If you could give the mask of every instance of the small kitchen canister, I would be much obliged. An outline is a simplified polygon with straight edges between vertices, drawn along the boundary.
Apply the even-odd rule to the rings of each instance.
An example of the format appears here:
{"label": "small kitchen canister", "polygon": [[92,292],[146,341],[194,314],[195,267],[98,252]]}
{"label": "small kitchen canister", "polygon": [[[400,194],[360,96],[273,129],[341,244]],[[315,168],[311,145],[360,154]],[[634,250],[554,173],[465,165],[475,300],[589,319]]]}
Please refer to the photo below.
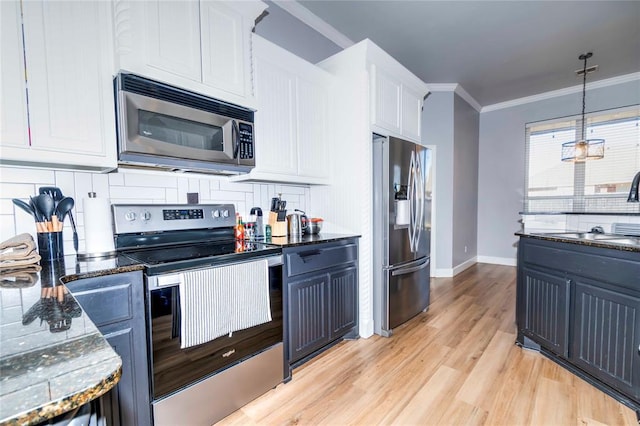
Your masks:
{"label": "small kitchen canister", "polygon": [[85,252],[77,254],[79,258],[93,258],[108,257],[114,255],[115,251],[112,218],[111,208],[109,199],[105,198],[97,198],[95,192],[89,192],[87,197],[83,199],[83,207],[85,234]]}

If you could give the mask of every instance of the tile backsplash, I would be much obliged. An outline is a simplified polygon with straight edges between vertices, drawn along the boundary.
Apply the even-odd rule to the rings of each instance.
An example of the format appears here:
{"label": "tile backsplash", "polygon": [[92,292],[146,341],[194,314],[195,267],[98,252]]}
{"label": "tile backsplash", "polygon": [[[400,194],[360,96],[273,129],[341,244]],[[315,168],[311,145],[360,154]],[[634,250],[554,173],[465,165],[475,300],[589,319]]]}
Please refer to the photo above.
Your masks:
{"label": "tile backsplash", "polygon": [[615,223],[621,223],[640,224],[640,215],[591,215],[587,214],[573,215],[555,214],[557,215],[522,215],[522,220],[525,232],[546,232],[569,231],[587,231],[596,226],[601,226],[606,233],[612,232],[612,225]]}
{"label": "tile backsplash", "polygon": [[[172,172],[120,169],[119,171],[106,174],[89,172],[34,169],[16,167],[0,166],[0,241],[4,241],[14,235],[27,232],[35,236],[36,231],[33,218],[12,204],[11,198],[18,198],[28,202],[30,196],[36,195],[40,186],[58,186],[64,195],[73,197],[77,201],[74,209],[78,230],[80,251],[84,251],[84,229],[83,200],[89,192],[95,192],[98,198],[109,198],[112,204],[132,203],[153,204],[175,203],[182,204],[187,203],[187,193],[198,193],[200,203],[232,203],[243,217],[247,217],[252,206],[261,207],[266,216],[270,205],[270,199],[281,193],[283,199],[287,201],[287,210],[300,209],[305,211],[310,202],[310,191],[308,185],[296,185],[265,183],[242,183],[230,182],[224,176],[183,174]],[[64,253],[73,254],[71,226],[67,218],[63,232],[64,240]]]}

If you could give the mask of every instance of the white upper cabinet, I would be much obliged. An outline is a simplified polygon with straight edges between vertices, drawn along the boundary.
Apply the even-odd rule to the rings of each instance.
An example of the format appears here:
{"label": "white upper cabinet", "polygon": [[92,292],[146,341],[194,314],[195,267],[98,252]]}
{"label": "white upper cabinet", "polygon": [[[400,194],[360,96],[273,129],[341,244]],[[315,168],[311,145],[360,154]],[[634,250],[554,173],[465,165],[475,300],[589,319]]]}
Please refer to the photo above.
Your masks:
{"label": "white upper cabinet", "polygon": [[255,121],[256,166],[249,174],[233,177],[232,180],[243,180],[285,182],[307,184],[323,184],[328,182],[330,165],[328,160],[329,104],[332,87],[333,77],[325,71],[270,42],[254,34],[253,38],[255,71],[254,71],[257,105]]}
{"label": "white upper cabinet", "polygon": [[3,148],[3,160],[5,149],[10,146],[28,150],[29,142],[28,133],[25,77],[20,5],[19,1],[1,1],[0,6],[0,39],[2,55],[0,57],[0,77],[1,81],[0,92],[0,142]]}
{"label": "white upper cabinet", "polygon": [[[35,0],[22,2],[22,20],[13,13],[5,13],[6,9],[20,8],[19,1],[2,2],[2,40],[3,52],[2,75],[2,122],[12,115],[16,120],[10,129],[2,129],[2,162],[24,165],[41,165],[80,169],[109,170],[116,167],[116,150],[114,104],[111,70],[113,66],[110,4],[106,2],[56,2]],[[8,63],[9,57],[5,57],[5,44],[11,57],[24,50],[24,59]],[[21,22],[23,26],[24,41],[14,35]],[[26,79],[28,106],[23,100]],[[8,111],[8,101],[16,111]],[[26,67],[26,73],[21,70],[22,65]]]}
{"label": "white upper cabinet", "polygon": [[116,0],[114,8],[118,68],[220,99],[252,108],[255,102],[251,78],[251,52],[250,37],[256,18],[266,9],[266,4],[255,0],[240,1],[198,0],[150,0],[142,1]]}
{"label": "white upper cabinet", "polygon": [[370,65],[371,113],[371,123],[375,131],[386,130],[387,134],[421,143],[421,119],[423,99],[427,92],[426,85],[374,44],[370,43],[368,47],[368,61]]}

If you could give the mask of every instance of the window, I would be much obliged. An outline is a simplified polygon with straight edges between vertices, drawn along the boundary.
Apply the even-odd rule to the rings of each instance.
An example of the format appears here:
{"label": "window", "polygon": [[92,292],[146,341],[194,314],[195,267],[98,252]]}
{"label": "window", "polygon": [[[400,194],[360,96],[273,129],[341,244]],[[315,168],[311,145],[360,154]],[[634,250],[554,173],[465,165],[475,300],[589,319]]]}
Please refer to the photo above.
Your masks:
{"label": "window", "polygon": [[588,114],[585,118],[587,122],[585,131],[587,138],[601,138],[605,140],[605,154],[603,159],[580,162],[561,162],[561,147],[562,143],[580,139],[581,127],[581,117],[574,117],[527,124],[526,129],[526,169],[524,207],[525,212],[573,212],[640,213],[640,205],[626,202],[633,177],[640,169],[640,106],[633,107]]}

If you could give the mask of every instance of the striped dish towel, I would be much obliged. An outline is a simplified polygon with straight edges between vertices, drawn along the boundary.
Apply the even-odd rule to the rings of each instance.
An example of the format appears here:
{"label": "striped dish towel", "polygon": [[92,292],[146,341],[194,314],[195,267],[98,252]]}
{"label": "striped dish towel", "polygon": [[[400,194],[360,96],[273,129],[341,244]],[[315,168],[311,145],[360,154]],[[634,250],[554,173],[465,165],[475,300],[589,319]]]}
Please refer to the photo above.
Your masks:
{"label": "striped dish towel", "polygon": [[250,262],[208,269],[184,272],[179,286],[180,294],[181,324],[181,349],[202,344],[224,335],[271,321],[271,315],[269,295],[268,264],[266,259]]}

